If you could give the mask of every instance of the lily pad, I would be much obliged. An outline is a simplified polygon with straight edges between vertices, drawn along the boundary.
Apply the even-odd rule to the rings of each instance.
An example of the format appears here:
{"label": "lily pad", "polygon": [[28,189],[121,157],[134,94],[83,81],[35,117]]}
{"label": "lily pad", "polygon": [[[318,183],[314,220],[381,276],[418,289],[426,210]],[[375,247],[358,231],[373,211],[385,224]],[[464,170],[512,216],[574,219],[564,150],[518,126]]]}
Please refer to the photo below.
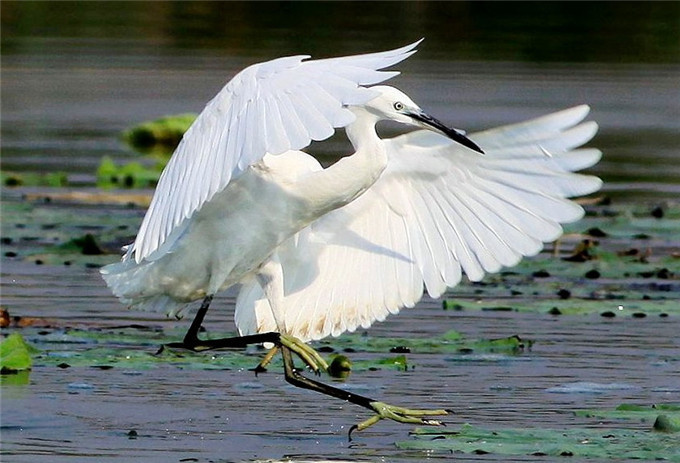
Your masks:
{"label": "lily pad", "polygon": [[5,374],[10,373],[14,373],[25,370],[29,370],[32,366],[32,359],[31,355],[38,351],[26,343],[21,334],[15,332],[9,335],[0,345],[0,373]]}
{"label": "lily pad", "polygon": [[[196,352],[180,349],[160,347],[182,338],[183,333],[175,329],[167,331],[160,327],[150,327],[143,325],[131,325],[119,327],[80,329],[60,327],[49,334],[43,334],[35,339],[46,345],[45,352],[35,357],[35,362],[43,366],[61,366],[99,367],[103,366],[148,369],[162,363],[175,365],[181,368],[202,369],[252,369],[259,363],[265,350],[257,346],[245,349]],[[412,350],[418,353],[449,353],[456,357],[465,358],[472,353],[494,353],[503,358],[518,354],[532,343],[515,336],[491,340],[465,339],[455,331],[434,339],[380,338],[368,338],[357,335],[347,335],[332,340],[333,348],[329,349],[329,341],[313,345],[322,351],[342,351],[354,353],[345,355],[336,353],[331,356],[332,376],[343,378],[350,367],[352,371],[385,370],[405,371],[417,366],[418,356],[407,354]],[[235,337],[235,333],[215,333],[204,334],[205,338]],[[277,355],[272,362],[272,368],[282,368],[282,362]],[[400,349],[390,350],[394,345],[400,345]],[[391,355],[374,355],[391,352]]]}
{"label": "lily pad", "polygon": [[461,299],[446,300],[442,303],[445,310],[493,310],[497,307],[496,303],[503,303],[511,307],[512,311],[550,314],[555,315],[585,315],[596,314],[606,316],[605,314],[618,317],[640,317],[640,314],[653,315],[667,315],[671,314],[680,315],[680,308],[676,301],[664,299],[657,300],[651,299],[645,299],[643,295],[632,299],[630,293],[626,293],[627,297],[616,297],[616,293],[610,292],[605,296],[598,298],[574,298],[566,300],[548,297],[522,298],[511,304],[506,300],[495,300],[491,298],[486,298],[480,302]]}
{"label": "lily pad", "polygon": [[138,162],[132,162],[121,165],[117,165],[110,157],[106,156],[102,158],[96,173],[97,181],[97,186],[104,188],[141,188],[154,187],[159,179],[161,172],[163,168],[163,164],[154,163],[152,166],[148,167]]}
{"label": "lily pad", "polygon": [[84,255],[100,255],[105,253],[98,244],[95,237],[91,233],[87,233],[83,237],[75,238],[60,246],[62,250],[73,251],[82,253]]}
{"label": "lily pad", "polygon": [[134,232],[138,226],[140,212],[127,206],[114,206],[103,208],[96,204],[68,205],[68,207],[50,202],[24,202],[3,201],[1,229],[3,253],[4,257],[29,261],[43,265],[77,265],[98,266],[113,262],[118,258],[121,246],[132,241],[134,237]]}
{"label": "lily pad", "polygon": [[[606,409],[588,410],[578,410],[574,412],[577,416],[601,418],[601,419],[648,423],[658,430],[665,432],[680,432],[680,403],[674,403],[649,405],[627,404],[620,405],[613,410]],[[658,424],[659,417],[663,417]]]}
{"label": "lily pad", "polygon": [[90,367],[102,369],[123,368],[130,370],[149,370],[160,364],[169,364],[181,369],[251,369],[260,361],[260,356],[243,350],[214,351],[198,353],[181,349],[160,348],[163,344],[178,339],[162,332],[131,327],[84,330],[68,330],[56,332],[51,336],[42,336],[44,342],[49,343],[50,349],[35,357],[35,363],[40,366],[73,367]]}
{"label": "lily pad", "polygon": [[347,351],[348,350],[378,353],[391,352],[436,353],[453,353],[457,354],[482,353],[500,353],[512,355],[522,352],[526,348],[531,348],[532,341],[524,340],[518,336],[496,339],[466,339],[458,331],[449,331],[438,337],[422,338],[395,338],[366,336],[359,334],[347,334],[335,339],[321,341],[321,345],[331,345],[334,349]]}
{"label": "lily pad", "polygon": [[414,431],[412,440],[396,443],[400,449],[451,452],[460,452],[470,454],[491,454],[509,456],[576,457],[615,460],[628,460],[635,459],[649,461],[661,459],[667,461],[680,461],[680,448],[677,444],[677,436],[653,432],[622,429],[600,429],[588,428],[558,429],[531,428],[489,430],[464,424],[459,430],[441,430],[441,428],[419,428]]}
{"label": "lily pad", "polygon": [[2,171],[0,174],[0,181],[3,186],[12,187],[27,186],[68,187],[68,175],[64,172],[50,172],[46,173],[34,172],[14,172]]}
{"label": "lily pad", "polygon": [[[670,202],[664,209],[664,215],[659,218],[652,216],[649,210],[634,204],[608,205],[588,208],[590,213],[582,220],[565,228],[566,234],[556,243],[546,245],[546,250],[537,256],[523,260],[516,266],[485,277],[482,282],[461,284],[449,292],[443,304],[444,310],[473,310],[530,312],[557,315],[580,315],[603,314],[637,318],[649,315],[680,315],[680,306],[676,303],[680,296],[680,205]],[[585,241],[589,242],[587,259],[571,259],[576,255],[583,255]]]}

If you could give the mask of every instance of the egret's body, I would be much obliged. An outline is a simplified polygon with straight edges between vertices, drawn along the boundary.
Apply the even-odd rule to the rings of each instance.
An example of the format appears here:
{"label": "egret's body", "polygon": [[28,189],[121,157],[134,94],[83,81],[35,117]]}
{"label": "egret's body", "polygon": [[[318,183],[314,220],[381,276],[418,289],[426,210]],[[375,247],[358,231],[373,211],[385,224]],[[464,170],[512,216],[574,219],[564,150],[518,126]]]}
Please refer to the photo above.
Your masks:
{"label": "egret's body", "polygon": [[[585,105],[527,122],[466,136],[428,116],[406,95],[390,86],[364,88],[394,75],[378,70],[409,57],[416,43],[397,50],[369,55],[303,62],[301,57],[283,58],[248,68],[234,78],[206,108],[185,136],[163,174],[138,235],[121,262],[104,267],[102,274],[116,295],[133,307],[164,310],[177,315],[189,301],[205,300],[185,342],[196,348],[198,328],[213,295],[237,283],[242,284],[234,318],[242,336],[273,332],[307,341],[364,327],[420,300],[424,286],[434,298],[460,281],[464,272],[473,281],[536,252],[561,234],[560,224],[580,219],[583,209],[566,198],[596,191],[601,183],[597,178],[572,173],[596,163],[601,153],[594,149],[572,150],[589,140],[596,131],[595,123],[580,123],[589,110]],[[334,127],[343,127],[356,152],[324,169],[314,158],[298,149],[332,135]],[[304,379],[303,386],[369,407],[385,417],[411,422],[424,413],[399,410]],[[378,137],[374,126],[381,120],[392,120],[424,128],[386,141]],[[311,363],[306,350],[295,343],[294,350]],[[287,376],[291,381],[292,370],[287,362]],[[284,345],[284,360],[291,356]]]}
{"label": "egret's body", "polygon": [[292,151],[275,158],[267,156],[207,202],[195,213],[183,234],[175,243],[172,250],[156,260],[139,264],[127,259],[122,265],[136,270],[143,269],[133,283],[142,301],[161,295],[166,295],[179,306],[225,289],[239,282],[247,275],[254,274],[281,242],[303,228],[314,218],[312,202],[297,194],[295,180],[298,170],[306,167],[300,152]]}
{"label": "egret's body", "polygon": [[[351,202],[368,189],[378,178],[388,163],[385,145],[375,132],[375,124],[379,119],[363,109],[353,108],[358,118],[345,129],[357,150],[354,154],[325,169],[311,156],[301,151],[288,151],[276,156],[268,154],[251,166],[198,209],[187,223],[172,247],[151,261],[138,263],[132,257],[105,269],[107,281],[113,282],[120,278],[126,290],[121,296],[133,304],[137,301],[143,305],[155,306],[161,303],[167,311],[174,313],[174,307],[183,307],[187,303],[216,293],[238,283],[244,283],[252,277],[268,277],[272,266],[276,266],[276,250],[282,243],[319,218]],[[298,336],[297,330],[277,326],[277,331]],[[275,294],[277,301],[285,295]]]}

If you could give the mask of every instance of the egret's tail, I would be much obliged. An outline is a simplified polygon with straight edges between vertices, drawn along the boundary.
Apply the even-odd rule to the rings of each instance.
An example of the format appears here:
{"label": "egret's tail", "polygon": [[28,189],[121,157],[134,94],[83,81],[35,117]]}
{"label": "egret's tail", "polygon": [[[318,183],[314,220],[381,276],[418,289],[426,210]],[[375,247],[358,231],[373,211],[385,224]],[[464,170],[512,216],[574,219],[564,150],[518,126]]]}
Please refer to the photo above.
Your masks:
{"label": "egret's tail", "polygon": [[131,309],[145,311],[164,312],[170,317],[180,318],[187,302],[179,301],[165,294],[154,290],[154,285],[149,283],[154,270],[153,262],[145,262],[139,265],[132,259],[103,266],[100,271],[107,285],[120,300]]}

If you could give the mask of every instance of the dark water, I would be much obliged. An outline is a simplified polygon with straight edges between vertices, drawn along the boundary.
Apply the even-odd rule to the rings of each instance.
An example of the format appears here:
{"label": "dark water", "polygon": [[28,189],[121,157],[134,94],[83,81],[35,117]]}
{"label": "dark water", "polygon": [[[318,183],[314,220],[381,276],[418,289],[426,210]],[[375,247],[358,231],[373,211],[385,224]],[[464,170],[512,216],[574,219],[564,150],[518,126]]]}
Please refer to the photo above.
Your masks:
{"label": "dark water", "polygon": [[[152,461],[241,461],[290,458],[294,461],[341,459],[352,461],[422,461],[426,456],[435,460],[451,458],[445,454],[399,451],[393,443],[408,440],[409,426],[383,422],[347,443],[347,427],[369,416],[359,408],[290,387],[276,369],[257,377],[249,370],[205,370],[179,369],[176,365],[159,363],[152,369],[72,367],[36,366],[27,385],[2,386],[2,418],[3,462]],[[417,369],[405,373],[388,370],[356,372],[345,386],[356,392],[392,402],[454,408],[457,413],[447,420],[450,427],[468,423],[491,429],[525,427],[565,428],[581,426],[619,427],[624,425],[572,415],[578,409],[614,408],[622,402],[648,404],[677,401],[680,394],[677,319],[652,316],[640,320],[627,316],[608,319],[596,315],[564,317],[534,314],[442,311],[439,302],[425,299],[420,305],[371,328],[372,337],[432,337],[452,327],[471,338],[494,338],[520,334],[536,341],[532,349],[516,356],[493,354],[474,356],[412,353],[408,359]],[[183,323],[123,311],[102,286],[95,270],[60,267],[49,269],[28,264],[3,265],[3,304],[24,316],[50,316],[69,326],[100,327],[139,323],[171,330]],[[60,330],[48,329],[49,334],[38,334],[36,329],[23,330],[28,339],[54,355],[92,348],[91,344],[62,345]],[[222,297],[216,303],[208,329],[233,330],[228,309],[234,299]],[[124,346],[152,354],[155,345]],[[503,457],[488,455],[473,458],[488,461],[509,461]],[[647,429],[651,423],[627,423],[626,428]],[[354,360],[370,359],[373,353],[350,354]],[[530,457],[517,457],[518,461],[541,460]],[[128,434],[133,429],[138,435],[132,440]],[[604,301],[603,309],[617,304]]]}
{"label": "dark water", "polygon": [[[442,120],[471,131],[532,117],[585,102],[602,129],[592,144],[604,150],[604,160],[590,171],[605,179],[604,192],[618,200],[640,203],[674,202],[680,196],[680,8],[678,3],[428,3],[201,3],[2,2],[2,170],[7,171],[67,171],[76,185],[91,186],[101,157],[106,154],[121,162],[138,158],[118,140],[119,131],[134,123],[172,113],[199,111],[232,75],[248,64],[280,55],[306,53],[322,56],[389,49],[426,36],[420,52],[398,67],[404,74],[391,81]],[[261,459],[380,461],[447,459],[446,455],[398,451],[393,443],[407,439],[409,427],[383,422],[349,446],[345,437],[348,426],[368,416],[359,409],[291,388],[275,371],[255,378],[251,371],[181,371],[169,365],[146,370],[35,367],[26,385],[2,385],[2,461],[247,461]],[[603,319],[600,315],[561,317],[533,314],[441,311],[439,302],[427,301],[370,329],[373,336],[430,337],[454,328],[473,338],[493,338],[521,334],[534,339],[534,349],[516,357],[491,356],[472,360],[435,354],[412,355],[418,372],[374,371],[353,375],[347,386],[387,401],[457,409],[450,423],[492,427],[559,427],[593,424],[572,414],[574,409],[614,407],[622,402],[650,403],[679,401],[677,320],[656,317]],[[2,264],[2,305],[15,315],[55,318],[63,325],[110,326],[140,322],[180,330],[185,324],[123,310],[105,288],[95,268],[42,266],[3,257]],[[230,297],[224,297],[208,328],[232,330]],[[3,204],[19,200],[22,190],[4,188]],[[45,343],[35,329],[26,331],[31,340]],[[503,457],[478,455],[473,459],[506,461]],[[597,383],[606,389],[598,392],[580,383]],[[330,145],[326,153],[342,151],[343,145]],[[556,392],[561,385],[572,392]]]}

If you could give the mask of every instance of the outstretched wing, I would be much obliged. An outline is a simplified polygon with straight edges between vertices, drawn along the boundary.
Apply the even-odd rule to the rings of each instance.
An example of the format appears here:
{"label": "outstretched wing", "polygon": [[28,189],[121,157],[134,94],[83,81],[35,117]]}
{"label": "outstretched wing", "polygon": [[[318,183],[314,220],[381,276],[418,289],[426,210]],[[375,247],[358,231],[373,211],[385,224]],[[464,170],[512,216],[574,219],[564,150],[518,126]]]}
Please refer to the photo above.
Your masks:
{"label": "outstretched wing", "polygon": [[277,154],[306,147],[313,140],[322,140],[332,136],[335,128],[345,126],[354,120],[354,115],[345,106],[365,103],[375,96],[375,92],[360,86],[378,83],[395,76],[397,72],[378,71],[405,59],[413,53],[419,41],[401,48],[385,52],[327,59],[303,61],[310,56],[295,56],[282,58],[250,66],[235,76],[206,107],[186,133],[161,176],[153,198],[134,243],[128,250],[127,259],[133,255],[137,263],[145,259],[152,260],[163,253],[181,233],[185,221],[208,200],[251,165],[261,159],[266,153]]}
{"label": "outstretched wing", "polygon": [[[354,202],[323,217],[282,246],[278,254],[284,270],[286,327],[303,339],[317,339],[367,326],[405,307],[412,307],[423,295],[423,284],[433,298],[459,283],[464,272],[470,280],[477,281],[486,273],[517,264],[522,257],[538,253],[545,242],[554,241],[562,232],[561,224],[582,218],[583,208],[566,198],[590,193],[600,189],[599,178],[572,173],[597,163],[602,153],[595,149],[573,149],[592,139],[598,128],[594,122],[580,123],[590,110],[587,106],[580,106],[530,121],[469,135],[486,152],[483,156],[430,131],[417,131],[386,141],[390,159],[387,169],[373,187]],[[240,332],[247,333],[276,330],[268,304],[257,284],[245,284],[238,299],[236,319]]]}

